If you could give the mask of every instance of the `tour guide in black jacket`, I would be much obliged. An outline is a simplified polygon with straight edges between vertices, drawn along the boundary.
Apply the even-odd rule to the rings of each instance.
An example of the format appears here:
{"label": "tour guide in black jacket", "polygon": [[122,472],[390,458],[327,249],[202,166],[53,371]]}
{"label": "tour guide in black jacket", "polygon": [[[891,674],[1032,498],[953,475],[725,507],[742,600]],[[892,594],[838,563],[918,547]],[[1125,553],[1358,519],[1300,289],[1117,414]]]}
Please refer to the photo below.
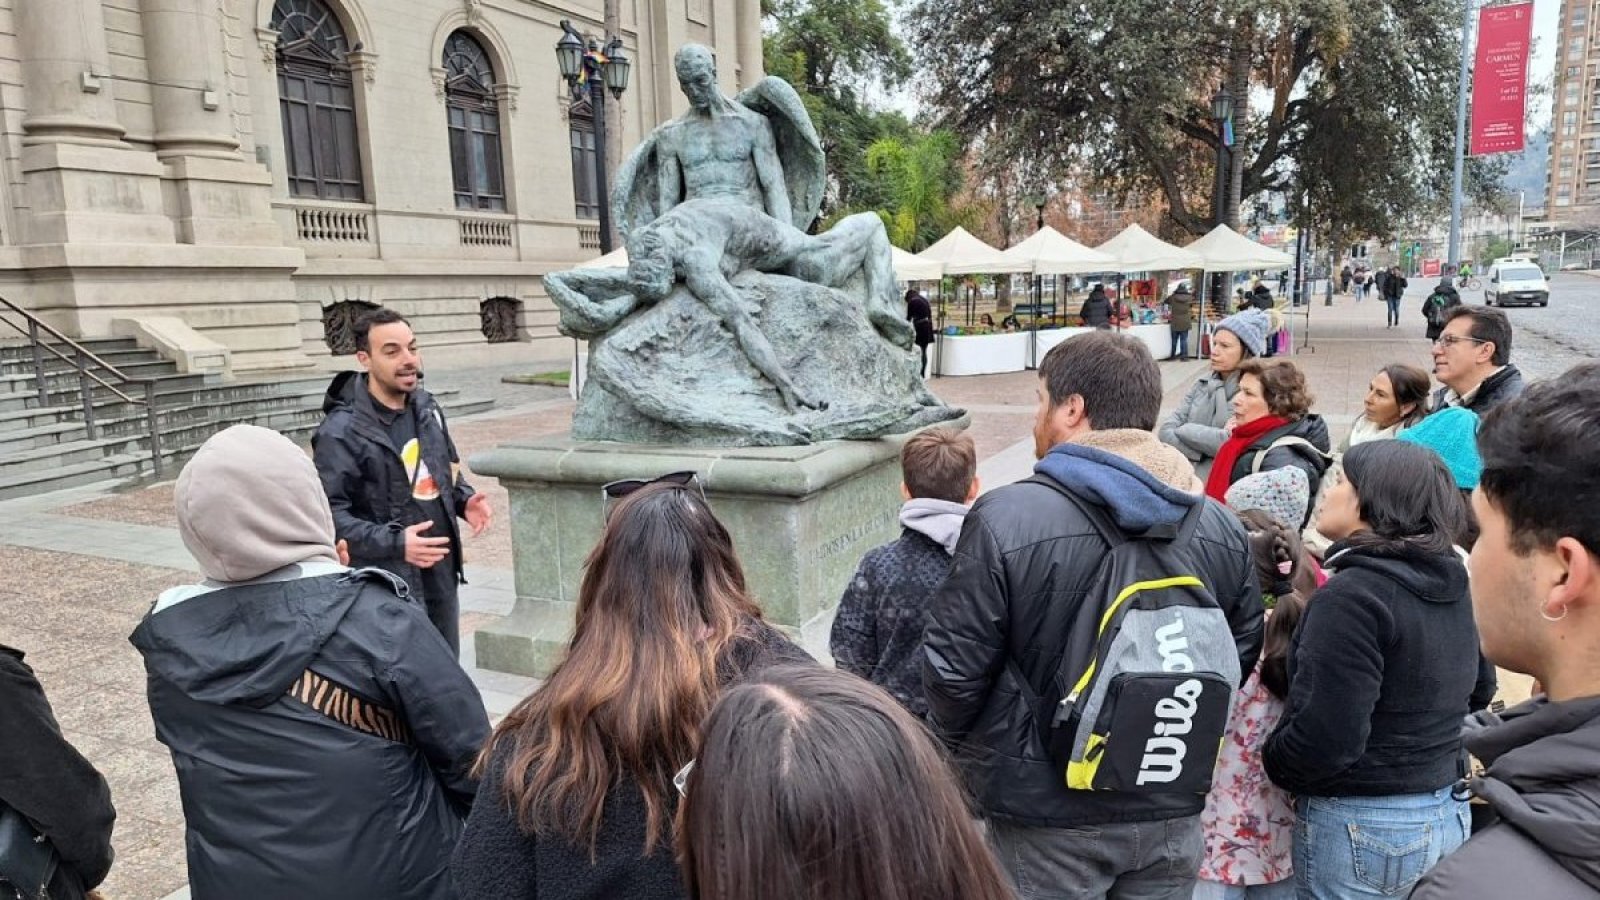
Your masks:
{"label": "tour guide in black jacket", "polygon": [[431,620],[459,657],[459,583],[464,582],[461,535],[456,518],[466,518],[475,536],[490,525],[489,504],[459,474],[459,460],[442,412],[431,394],[421,387],[421,360],[409,324],[391,309],[378,309],[356,324],[357,359],[368,371],[338,373],[329,386],[323,407],[326,417],[312,438],[315,462],[333,514],[338,539],[347,542],[351,566],[383,568],[405,579],[413,598],[421,598]]}
{"label": "tour guide in black jacket", "polygon": [[[1085,596],[1108,545],[1076,506],[1049,486],[1024,482],[996,489],[980,498],[967,516],[947,582],[933,600],[925,640],[924,680],[931,726],[950,746],[1025,899],[1033,896],[1026,884],[1079,884],[1088,896],[1104,895],[1114,884],[1141,880],[1148,896],[1187,895],[1200,862],[1202,794],[1134,794],[1066,789],[1063,771],[1047,759],[1038,710],[1055,702],[1051,686],[1065,641],[1064,627],[1082,603],[1100,603],[1102,598]],[[1208,584],[1233,627],[1242,673],[1253,669],[1261,643],[1262,605],[1245,536],[1233,512],[1204,497],[1190,462],[1152,434],[1160,409],[1160,374],[1142,343],[1115,333],[1098,332],[1069,339],[1051,350],[1040,366],[1040,407],[1034,430],[1039,473],[1055,480],[1090,504],[1098,504],[1128,533],[1180,521],[1194,504],[1206,504],[1191,548],[1196,573]]]}
{"label": "tour guide in black jacket", "polygon": [[470,765],[490,732],[479,693],[415,602],[400,594],[388,573],[354,574],[336,561],[331,515],[312,465],[291,441],[267,429],[241,424],[208,439],[178,478],[176,496],[180,535],[207,577],[201,584],[167,590],[129,639],[145,659],[148,697],[158,739],[171,750],[185,813],[188,879],[194,900],[455,900],[448,861],[476,792]]}

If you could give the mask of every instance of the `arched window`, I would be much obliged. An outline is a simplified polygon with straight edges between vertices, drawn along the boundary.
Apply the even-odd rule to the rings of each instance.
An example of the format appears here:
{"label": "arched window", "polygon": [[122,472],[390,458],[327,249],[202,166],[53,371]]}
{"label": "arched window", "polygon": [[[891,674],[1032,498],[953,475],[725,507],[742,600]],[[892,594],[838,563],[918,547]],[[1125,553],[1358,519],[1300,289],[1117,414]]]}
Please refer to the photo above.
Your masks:
{"label": "arched window", "polygon": [[446,40],[443,56],[449,135],[455,197],[457,209],[505,211],[506,203],[501,156],[499,112],[494,90],[495,78],[490,58],[479,41],[466,32],[456,31]]}
{"label": "arched window", "polygon": [[323,0],[275,0],[271,24],[278,33],[277,69],[288,182],[291,196],[348,201],[364,200],[352,75],[347,59],[349,48],[341,23]]}
{"label": "arched window", "polygon": [[589,101],[585,99],[573,104],[569,109],[569,132],[576,217],[582,219],[599,219],[599,201],[597,183],[598,174],[593,111]]}

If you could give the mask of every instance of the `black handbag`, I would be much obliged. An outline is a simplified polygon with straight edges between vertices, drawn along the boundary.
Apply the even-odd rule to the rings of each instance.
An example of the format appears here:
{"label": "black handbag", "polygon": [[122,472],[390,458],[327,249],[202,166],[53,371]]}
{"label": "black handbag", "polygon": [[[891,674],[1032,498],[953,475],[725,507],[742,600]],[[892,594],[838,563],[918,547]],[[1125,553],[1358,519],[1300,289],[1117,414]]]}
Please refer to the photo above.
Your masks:
{"label": "black handbag", "polygon": [[55,849],[48,839],[37,831],[29,820],[8,805],[0,802],[0,888],[8,888],[23,900],[48,900],[47,889],[59,864],[59,858]]}

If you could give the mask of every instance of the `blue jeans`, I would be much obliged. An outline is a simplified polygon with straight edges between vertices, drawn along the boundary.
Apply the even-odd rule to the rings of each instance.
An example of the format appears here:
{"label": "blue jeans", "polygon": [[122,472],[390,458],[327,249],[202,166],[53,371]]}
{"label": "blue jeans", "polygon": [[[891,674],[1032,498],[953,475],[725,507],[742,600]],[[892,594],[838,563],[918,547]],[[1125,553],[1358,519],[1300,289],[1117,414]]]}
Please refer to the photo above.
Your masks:
{"label": "blue jeans", "polygon": [[1406,896],[1423,874],[1465,841],[1471,831],[1468,805],[1451,797],[1451,787],[1430,793],[1373,797],[1297,797],[1295,804],[1297,818],[1292,851],[1298,900],[1341,900]]}
{"label": "blue jeans", "polygon": [[1188,347],[1189,329],[1182,330],[1172,329],[1171,334],[1171,351],[1168,357],[1183,359],[1188,358]]}
{"label": "blue jeans", "polygon": [[1399,326],[1401,298],[1386,298],[1387,310],[1388,324],[1394,326]]}

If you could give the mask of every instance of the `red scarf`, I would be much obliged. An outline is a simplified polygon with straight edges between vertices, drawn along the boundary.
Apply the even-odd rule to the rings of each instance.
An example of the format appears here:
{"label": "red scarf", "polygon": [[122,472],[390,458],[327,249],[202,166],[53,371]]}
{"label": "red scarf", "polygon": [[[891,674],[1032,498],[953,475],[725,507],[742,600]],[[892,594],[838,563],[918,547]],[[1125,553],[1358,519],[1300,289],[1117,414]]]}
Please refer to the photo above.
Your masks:
{"label": "red scarf", "polygon": [[1261,437],[1278,428],[1290,424],[1290,420],[1269,415],[1246,424],[1236,426],[1231,435],[1219,449],[1206,483],[1205,494],[1221,502],[1225,502],[1225,495],[1232,482],[1232,472],[1239,458],[1248,447]]}

